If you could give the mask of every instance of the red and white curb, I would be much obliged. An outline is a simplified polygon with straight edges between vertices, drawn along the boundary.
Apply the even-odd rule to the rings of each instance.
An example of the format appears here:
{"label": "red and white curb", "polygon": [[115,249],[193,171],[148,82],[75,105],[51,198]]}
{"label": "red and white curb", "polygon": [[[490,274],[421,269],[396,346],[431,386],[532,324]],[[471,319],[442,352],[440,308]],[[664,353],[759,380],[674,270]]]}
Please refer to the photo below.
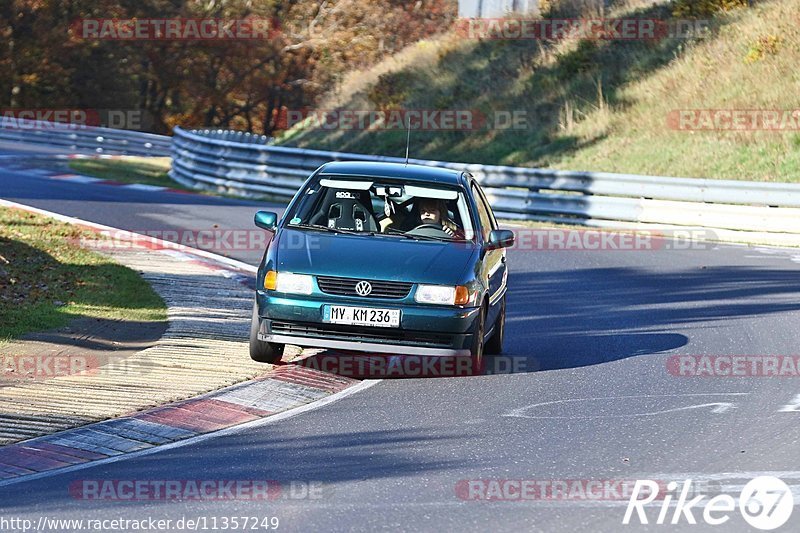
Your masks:
{"label": "red and white curb", "polygon": [[0,448],[0,487],[33,479],[172,448],[270,423],[314,409],[374,385],[377,381],[360,381],[289,364],[280,367],[267,376],[195,398],[145,411],[126,417],[109,420],[25,441]]}
{"label": "red and white curb", "polygon": [[[328,373],[298,365],[286,364],[264,376],[207,394],[125,416],[26,440],[0,448],[0,487],[11,484],[168,449],[274,422],[311,410],[377,384],[379,380],[360,380]],[[0,206],[19,209],[43,215],[96,232],[113,231],[117,235],[128,233],[131,238],[151,249],[182,256],[183,260],[200,262],[208,267],[226,272],[229,277],[240,276],[243,272],[251,274],[258,270],[250,265],[205,251],[1,199]]]}

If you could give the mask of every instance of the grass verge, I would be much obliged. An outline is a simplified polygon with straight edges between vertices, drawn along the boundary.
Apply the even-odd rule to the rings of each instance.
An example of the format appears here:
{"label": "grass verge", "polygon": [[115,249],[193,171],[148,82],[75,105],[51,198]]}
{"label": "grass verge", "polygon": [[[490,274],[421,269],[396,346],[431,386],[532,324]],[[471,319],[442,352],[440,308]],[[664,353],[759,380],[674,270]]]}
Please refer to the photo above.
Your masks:
{"label": "grass verge", "polygon": [[[750,7],[719,13],[711,20],[708,31],[697,31],[689,38],[669,38],[650,40],[568,40],[558,41],[469,39],[454,32],[441,38],[421,42],[368,71],[353,73],[320,109],[376,110],[381,109],[433,110],[473,110],[490,119],[501,113],[522,113],[523,126],[518,129],[491,126],[455,131],[412,131],[411,157],[476,163],[727,179],[784,182],[800,182],[800,132],[798,128],[797,97],[800,87],[796,66],[800,61],[800,35],[796,0],[763,0]],[[400,127],[366,129],[320,127],[308,120],[287,131],[277,142],[289,146],[403,156],[407,134]],[[787,127],[768,131],[741,129],[678,129],[671,120],[682,110],[775,110],[782,117],[793,111]],[[569,12],[552,16],[674,20],[674,4],[664,1],[622,0],[610,3],[606,14]],[[559,4],[579,6],[592,3],[564,1]]]}
{"label": "grass verge", "polygon": [[171,159],[167,157],[131,157],[104,159],[75,159],[70,161],[69,168],[80,174],[123,183],[131,183],[144,184],[186,190],[189,189],[172,180],[168,175]]}
{"label": "grass verge", "polygon": [[106,257],[80,247],[82,238],[93,239],[94,235],[78,228],[38,215],[15,209],[0,208],[0,344],[29,332],[61,327],[77,317],[89,317],[138,321],[166,321],[166,306],[162,300],[138,273],[113,261]]}
{"label": "grass verge", "polygon": [[[77,159],[70,162],[68,167],[79,174],[124,183],[155,185],[169,188],[189,191],[204,195],[240,199],[240,196],[230,193],[190,188],[172,180],[168,174],[171,164],[171,159],[166,157],[158,158],[132,157],[104,159]],[[267,201],[285,203],[285,198],[265,194],[258,196],[259,199]]]}

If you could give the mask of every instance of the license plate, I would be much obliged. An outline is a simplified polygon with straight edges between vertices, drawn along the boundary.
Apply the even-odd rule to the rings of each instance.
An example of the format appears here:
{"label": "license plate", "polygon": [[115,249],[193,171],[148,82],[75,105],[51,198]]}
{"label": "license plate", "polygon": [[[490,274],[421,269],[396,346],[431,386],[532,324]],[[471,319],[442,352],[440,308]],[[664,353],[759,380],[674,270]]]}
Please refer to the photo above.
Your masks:
{"label": "license plate", "polygon": [[401,311],[397,309],[388,309],[368,308],[344,306],[325,306],[323,321],[328,323],[363,326],[386,327],[397,328],[400,324],[400,319]]}

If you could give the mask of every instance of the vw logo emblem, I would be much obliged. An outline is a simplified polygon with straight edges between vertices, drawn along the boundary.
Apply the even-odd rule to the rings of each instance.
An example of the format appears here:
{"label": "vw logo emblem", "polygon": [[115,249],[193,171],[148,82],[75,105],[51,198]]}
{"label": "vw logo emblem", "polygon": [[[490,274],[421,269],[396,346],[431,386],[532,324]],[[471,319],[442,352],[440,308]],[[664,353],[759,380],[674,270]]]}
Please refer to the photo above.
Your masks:
{"label": "vw logo emblem", "polygon": [[356,293],[361,296],[368,296],[372,291],[372,287],[370,283],[366,281],[361,281],[355,285],[355,289]]}

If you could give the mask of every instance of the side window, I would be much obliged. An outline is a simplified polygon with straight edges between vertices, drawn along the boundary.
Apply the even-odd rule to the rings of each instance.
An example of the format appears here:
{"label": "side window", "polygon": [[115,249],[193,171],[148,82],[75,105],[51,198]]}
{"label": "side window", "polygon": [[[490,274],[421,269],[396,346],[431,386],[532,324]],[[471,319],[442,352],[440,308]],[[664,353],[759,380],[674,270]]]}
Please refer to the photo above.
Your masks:
{"label": "side window", "polygon": [[473,182],[472,187],[473,198],[474,196],[480,222],[482,235],[484,240],[488,240],[489,234],[496,227],[493,223],[493,218],[491,212],[486,204],[484,196],[477,185]]}
{"label": "side window", "polygon": [[494,214],[493,210],[491,209],[491,205],[486,197],[484,192],[480,186],[476,186],[485,205],[490,217],[492,225],[492,229],[495,230],[499,229],[499,225]]}

